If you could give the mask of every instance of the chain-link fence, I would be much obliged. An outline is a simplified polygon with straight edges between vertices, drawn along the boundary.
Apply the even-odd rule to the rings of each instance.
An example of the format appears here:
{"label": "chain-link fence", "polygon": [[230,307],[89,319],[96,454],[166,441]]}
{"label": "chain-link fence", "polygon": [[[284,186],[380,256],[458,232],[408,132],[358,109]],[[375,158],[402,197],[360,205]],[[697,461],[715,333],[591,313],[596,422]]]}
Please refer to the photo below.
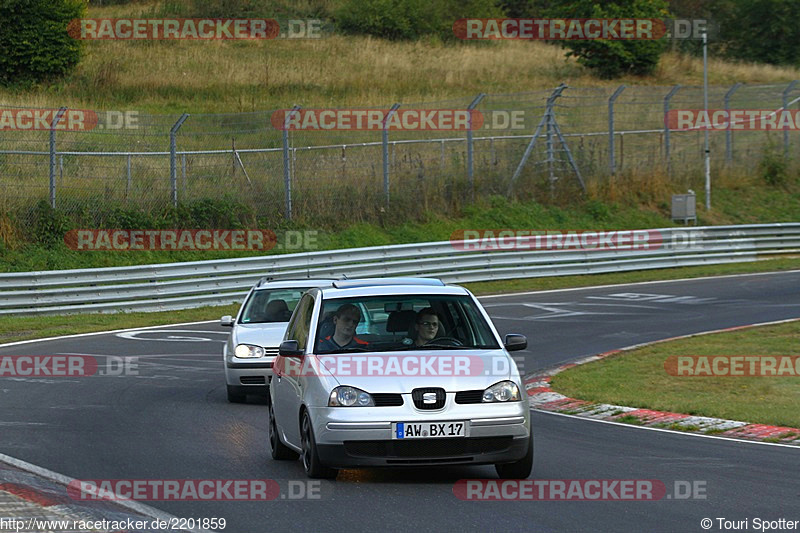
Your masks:
{"label": "chain-link fence", "polygon": [[[678,110],[704,110],[702,87],[660,87],[574,88],[563,85],[553,90],[514,94],[481,94],[469,98],[423,103],[392,103],[348,112],[380,111],[383,126],[355,129],[335,123],[329,128],[285,127],[291,111],[219,114],[154,115],[127,111],[16,108],[0,106],[0,210],[25,226],[36,203],[44,200],[68,215],[88,215],[113,209],[137,209],[149,212],[204,198],[229,198],[250,210],[262,224],[277,225],[288,219],[310,224],[380,219],[388,211],[411,216],[433,209],[450,213],[486,194],[535,199],[564,189],[571,194],[605,182],[612,175],[626,173],[659,173],[667,177],[677,193],[703,174],[703,128],[675,128],[669,117]],[[800,150],[795,124],[768,131],[720,127],[709,134],[714,171],[725,167],[753,171],[768,145],[790,158]],[[710,88],[708,109],[797,110],[800,90],[795,83],[778,85],[736,85]],[[418,114],[475,109],[467,126],[431,127],[431,123],[401,128],[390,127],[391,118],[415,109]]]}

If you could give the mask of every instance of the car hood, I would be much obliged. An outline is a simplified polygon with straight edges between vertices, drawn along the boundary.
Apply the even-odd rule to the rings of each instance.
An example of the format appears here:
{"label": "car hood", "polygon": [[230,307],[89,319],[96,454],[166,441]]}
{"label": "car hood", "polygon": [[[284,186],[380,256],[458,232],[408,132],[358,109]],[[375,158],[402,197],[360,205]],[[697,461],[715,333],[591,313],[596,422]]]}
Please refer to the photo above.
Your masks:
{"label": "car hood", "polygon": [[282,322],[280,323],[237,324],[234,339],[235,344],[251,344],[266,347],[278,348],[283,338],[288,322]]}
{"label": "car hood", "polygon": [[[510,379],[518,380],[518,373],[513,360],[504,350],[430,350],[369,353],[351,353],[313,356],[319,360],[322,374],[340,384],[356,387],[371,393],[410,393],[413,389],[423,387],[440,387],[449,392],[468,390],[482,390],[495,383]],[[371,359],[380,361],[370,364]]]}

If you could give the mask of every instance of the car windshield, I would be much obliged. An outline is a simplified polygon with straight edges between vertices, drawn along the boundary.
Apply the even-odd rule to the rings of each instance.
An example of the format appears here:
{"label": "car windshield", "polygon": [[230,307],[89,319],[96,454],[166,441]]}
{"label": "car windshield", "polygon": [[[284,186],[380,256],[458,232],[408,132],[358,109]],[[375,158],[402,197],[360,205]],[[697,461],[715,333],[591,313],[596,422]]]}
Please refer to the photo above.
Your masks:
{"label": "car windshield", "polygon": [[260,289],[253,291],[245,304],[244,309],[239,320],[240,324],[267,323],[275,323],[288,322],[294,309],[301,297],[308,289],[304,287],[293,288]]}
{"label": "car windshield", "polygon": [[409,295],[403,296],[362,297],[324,300],[316,333],[315,353],[342,353],[368,351],[372,352],[421,349],[451,350],[468,348],[498,349],[499,345],[491,329],[474,302],[469,296]]}

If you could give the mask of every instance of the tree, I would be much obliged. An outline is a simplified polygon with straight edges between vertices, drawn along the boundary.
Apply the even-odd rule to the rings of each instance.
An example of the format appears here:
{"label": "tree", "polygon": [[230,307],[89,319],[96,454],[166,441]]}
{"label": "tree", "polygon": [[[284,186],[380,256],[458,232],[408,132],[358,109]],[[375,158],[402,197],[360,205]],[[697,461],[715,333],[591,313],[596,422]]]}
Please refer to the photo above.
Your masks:
{"label": "tree", "polygon": [[79,62],[82,50],[82,42],[71,37],[66,31],[70,21],[84,16],[87,8],[87,0],[0,0],[0,45],[0,84],[11,85],[42,81],[65,74]]}
{"label": "tree", "polygon": [[461,18],[494,18],[503,16],[503,11],[491,0],[346,0],[336,12],[336,25],[347,33],[370,35],[394,40],[415,39],[425,36],[434,35],[445,41],[454,39],[453,22]]}
{"label": "tree", "polygon": [[800,24],[800,2],[792,0],[738,0],[732,19],[720,27],[726,48],[726,53],[731,57],[751,61],[800,66]]}
{"label": "tree", "polygon": [[[625,74],[646,75],[652,73],[666,47],[665,39],[610,40],[596,39],[594,40],[573,40],[561,41],[562,46],[570,50],[568,56],[575,56],[578,62],[594,71],[602,78],[614,78]],[[555,5],[546,15],[553,18],[596,19],[626,19],[637,18],[662,19],[669,18],[668,5],[665,0],[618,0],[600,3],[595,0],[575,0],[559,5]]]}

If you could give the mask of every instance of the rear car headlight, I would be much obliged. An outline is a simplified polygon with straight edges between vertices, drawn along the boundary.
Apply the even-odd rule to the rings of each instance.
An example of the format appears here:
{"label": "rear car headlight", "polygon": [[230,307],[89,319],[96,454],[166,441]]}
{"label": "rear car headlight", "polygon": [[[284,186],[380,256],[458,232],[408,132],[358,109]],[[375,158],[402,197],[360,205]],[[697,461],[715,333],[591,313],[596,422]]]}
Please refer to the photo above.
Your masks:
{"label": "rear car headlight", "polygon": [[246,344],[240,344],[236,346],[234,353],[237,358],[260,358],[264,356],[265,352],[264,348],[259,346]]}
{"label": "rear car headlight", "polygon": [[370,394],[362,390],[348,386],[339,386],[332,390],[329,400],[329,406],[346,407],[354,406],[357,407],[369,407],[375,405],[373,400]]}
{"label": "rear car headlight", "polygon": [[501,402],[520,401],[521,397],[518,385],[511,381],[503,381],[497,383],[486,389],[483,393],[482,401],[485,403]]}

